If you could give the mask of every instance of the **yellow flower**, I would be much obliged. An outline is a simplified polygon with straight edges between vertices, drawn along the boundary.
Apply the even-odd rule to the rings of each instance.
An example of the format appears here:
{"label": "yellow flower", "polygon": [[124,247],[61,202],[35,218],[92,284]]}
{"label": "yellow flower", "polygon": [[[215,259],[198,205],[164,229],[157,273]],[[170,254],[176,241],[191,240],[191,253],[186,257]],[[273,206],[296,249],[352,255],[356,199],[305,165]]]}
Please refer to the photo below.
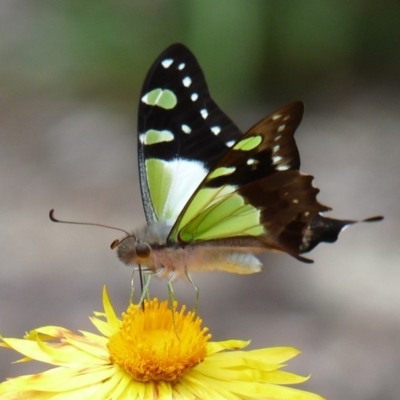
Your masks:
{"label": "yellow flower", "polygon": [[210,342],[211,335],[207,334],[207,328],[201,328],[202,320],[191,312],[186,312],[184,305],[179,312],[176,301],[171,309],[166,301],[160,303],[157,299],[144,302],[144,310],[136,305],[131,305],[120,320],[116,315],[104,288],[103,295],[104,312],[96,314],[90,319],[102,335],[85,332],[75,333],[61,327],[47,326],[33,330],[22,339],[2,338],[1,346],[13,349],[25,356],[19,362],[36,360],[56,366],[42,373],[11,378],[0,384],[0,400],[22,399],[75,399],[141,399],[184,400],[188,399],[223,400],[227,399],[312,400],[323,399],[319,395],[282,385],[302,383],[309,378],[280,370],[285,362],[299,353],[296,349],[285,347],[269,348],[247,351],[242,350],[249,342],[237,340]]}

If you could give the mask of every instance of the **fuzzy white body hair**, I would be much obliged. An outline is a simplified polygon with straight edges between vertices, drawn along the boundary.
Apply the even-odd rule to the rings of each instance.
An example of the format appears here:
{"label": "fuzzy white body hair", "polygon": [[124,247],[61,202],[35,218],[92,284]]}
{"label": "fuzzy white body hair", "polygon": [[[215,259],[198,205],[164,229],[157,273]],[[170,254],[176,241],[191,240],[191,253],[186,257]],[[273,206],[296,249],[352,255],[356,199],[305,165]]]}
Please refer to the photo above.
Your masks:
{"label": "fuzzy white body hair", "polygon": [[[251,274],[262,271],[262,264],[252,253],[263,251],[261,246],[254,247],[247,244],[241,245],[237,243],[230,245],[227,240],[220,244],[218,241],[200,242],[183,246],[178,244],[171,246],[167,246],[167,237],[172,227],[163,222],[156,222],[133,235],[121,240],[117,250],[118,256],[123,263],[136,267],[140,265],[143,270],[162,278],[166,278],[174,280],[180,277],[187,278],[187,273],[194,271],[209,271],[213,270],[230,272],[240,274]],[[150,248],[150,253],[142,257],[138,255],[137,248],[138,244],[143,245],[145,242]]]}

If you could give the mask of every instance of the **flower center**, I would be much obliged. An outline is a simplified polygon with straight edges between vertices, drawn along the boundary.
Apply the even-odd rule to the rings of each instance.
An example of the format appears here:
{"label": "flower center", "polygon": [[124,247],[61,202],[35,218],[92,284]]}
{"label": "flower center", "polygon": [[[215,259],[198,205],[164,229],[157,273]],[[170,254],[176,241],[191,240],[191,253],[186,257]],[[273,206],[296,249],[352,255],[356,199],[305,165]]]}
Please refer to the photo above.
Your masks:
{"label": "flower center", "polygon": [[145,382],[152,381],[177,381],[181,375],[203,361],[206,355],[206,345],[211,336],[206,328],[201,328],[202,320],[189,311],[185,316],[186,307],[182,306],[181,310],[177,312],[177,303],[175,301],[171,310],[168,306],[168,301],[159,302],[157,298],[149,301],[144,300],[144,311],[139,306],[131,304],[123,317],[122,325],[119,331],[109,338],[108,348],[111,362],[117,365],[127,372],[136,380]]}

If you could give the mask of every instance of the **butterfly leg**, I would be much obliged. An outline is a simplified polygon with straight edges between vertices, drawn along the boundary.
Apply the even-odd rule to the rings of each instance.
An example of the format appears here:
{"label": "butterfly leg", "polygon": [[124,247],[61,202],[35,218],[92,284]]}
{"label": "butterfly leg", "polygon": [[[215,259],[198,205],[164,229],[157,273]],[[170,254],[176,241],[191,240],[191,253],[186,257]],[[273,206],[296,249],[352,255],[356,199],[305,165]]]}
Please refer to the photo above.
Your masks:
{"label": "butterfly leg", "polygon": [[187,269],[187,266],[185,266],[185,275],[186,279],[190,282],[194,289],[196,293],[195,303],[194,308],[194,315],[196,318],[199,305],[199,289],[192,279]]}
{"label": "butterfly leg", "polygon": [[135,281],[134,276],[136,271],[138,270],[139,272],[140,281],[141,293],[141,298],[144,298],[143,294],[146,292],[146,289],[144,289],[144,286],[148,287],[148,285],[144,284],[143,279],[143,273],[141,267],[141,265],[139,264],[137,269],[136,266],[133,270],[131,282],[131,290],[129,302],[130,304],[134,303],[134,299]]}
{"label": "butterfly leg", "polygon": [[152,275],[150,274],[146,275],[145,276],[145,282],[142,291],[141,297],[139,303],[139,305],[142,305],[142,309],[144,310],[144,300],[145,298],[149,299],[149,287]]}
{"label": "butterfly leg", "polygon": [[173,288],[172,284],[174,277],[174,272],[172,272],[167,280],[167,284],[169,297],[171,305],[172,310],[173,308],[175,300],[176,302],[175,292]]}
{"label": "butterfly leg", "polygon": [[174,274],[174,270],[170,275],[167,281],[167,284],[170,302],[171,306],[172,318],[175,332],[178,340],[180,340],[179,336],[177,332],[175,318],[175,307],[176,301],[175,292],[173,288],[172,283],[173,282],[175,273]]}
{"label": "butterfly leg", "polygon": [[129,301],[129,305],[134,303],[135,280],[135,272],[138,270],[139,272],[141,291],[141,296],[139,304],[141,304],[143,309],[144,309],[144,305],[143,301],[146,296],[148,300],[149,298],[149,293],[148,289],[150,282],[150,275],[146,276],[145,277],[143,281],[143,273],[141,267],[141,265],[138,265],[138,269],[133,268],[131,283],[131,289]]}
{"label": "butterfly leg", "polygon": [[134,277],[135,273],[135,269],[133,269],[131,281],[131,288],[129,300],[129,304],[133,304],[134,300],[134,287],[135,281]]}
{"label": "butterfly leg", "polygon": [[159,268],[156,272],[155,270],[154,275],[162,275],[165,269],[165,267],[163,267]]}

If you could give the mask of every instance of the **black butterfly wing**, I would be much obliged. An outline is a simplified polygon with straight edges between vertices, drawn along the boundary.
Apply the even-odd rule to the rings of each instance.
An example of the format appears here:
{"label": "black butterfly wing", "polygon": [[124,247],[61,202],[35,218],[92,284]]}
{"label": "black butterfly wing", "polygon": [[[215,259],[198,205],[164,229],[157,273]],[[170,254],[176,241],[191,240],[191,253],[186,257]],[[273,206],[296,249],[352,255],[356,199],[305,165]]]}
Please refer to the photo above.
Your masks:
{"label": "black butterfly wing", "polygon": [[227,150],[242,134],[238,127],[223,113],[210,96],[204,75],[194,55],[183,44],[174,44],[166,49],[156,60],[150,69],[145,80],[140,97],[138,116],[138,151],[140,180],[143,202],[147,221],[163,220],[174,223],[180,213],[198,186]]}
{"label": "black butterfly wing", "polygon": [[299,154],[294,138],[294,133],[302,118],[303,112],[303,103],[296,102],[276,111],[261,121],[243,135],[221,159],[206,177],[178,218],[169,237],[170,242],[189,243],[211,241],[219,241],[229,245],[229,239],[246,238],[245,242],[253,246],[283,251],[301,259],[299,253],[304,233],[317,213],[330,209],[318,202],[316,197],[319,190],[312,185],[313,177],[299,172],[300,162]]}
{"label": "black butterfly wing", "polygon": [[331,243],[335,242],[337,240],[340,233],[344,228],[358,222],[375,222],[383,220],[383,216],[377,216],[368,218],[361,221],[351,220],[342,220],[325,217],[318,214],[311,220],[309,225],[304,233],[301,245],[300,246],[300,253],[305,253],[310,251],[322,242]]}

